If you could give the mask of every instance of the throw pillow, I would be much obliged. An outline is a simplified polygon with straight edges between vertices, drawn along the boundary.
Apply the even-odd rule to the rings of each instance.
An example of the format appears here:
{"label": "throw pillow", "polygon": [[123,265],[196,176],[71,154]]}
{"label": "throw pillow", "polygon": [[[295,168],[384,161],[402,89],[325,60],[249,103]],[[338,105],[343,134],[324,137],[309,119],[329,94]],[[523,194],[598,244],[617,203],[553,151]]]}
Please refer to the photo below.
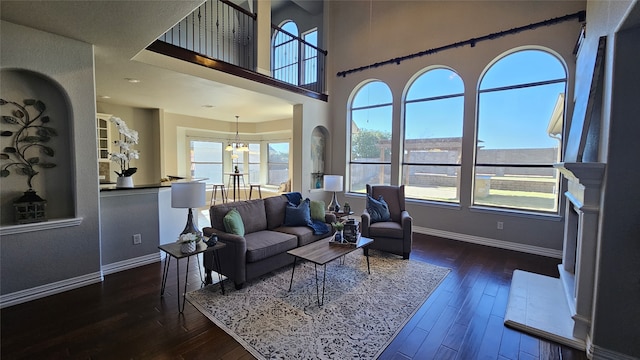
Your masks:
{"label": "throw pillow", "polygon": [[325,202],[323,201],[310,201],[310,207],[311,219],[315,220],[324,221],[325,221]]}
{"label": "throw pillow", "polygon": [[234,208],[227,213],[223,218],[223,222],[226,232],[229,233],[238,235],[243,236],[245,235],[245,230],[242,218],[239,212]]}
{"label": "throw pillow", "polygon": [[288,205],[285,209],[285,213],[284,226],[304,226],[308,225],[311,221],[310,210],[310,199],[304,199],[298,206],[294,206]]}
{"label": "throw pillow", "polygon": [[386,203],[383,198],[381,194],[377,200],[369,195],[367,195],[367,210],[370,215],[371,223],[389,221],[390,219],[390,214],[387,203]]}

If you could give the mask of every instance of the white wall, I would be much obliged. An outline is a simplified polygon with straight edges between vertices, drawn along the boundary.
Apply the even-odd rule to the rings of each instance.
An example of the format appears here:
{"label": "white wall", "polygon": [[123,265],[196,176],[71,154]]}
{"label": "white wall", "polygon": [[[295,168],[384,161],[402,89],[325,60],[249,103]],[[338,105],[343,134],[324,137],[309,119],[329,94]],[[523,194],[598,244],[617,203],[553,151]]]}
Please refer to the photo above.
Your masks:
{"label": "white wall", "polygon": [[[2,29],[0,48],[0,65],[4,69],[24,69],[39,73],[57,82],[67,95],[67,105],[70,111],[67,121],[71,129],[71,148],[75,152],[71,157],[55,159],[68,164],[72,175],[73,193],[69,201],[73,202],[75,220],[70,222],[79,225],[69,226],[64,221],[62,227],[43,230],[23,225],[8,234],[3,227],[0,242],[0,271],[2,275],[0,290],[3,305],[16,298],[19,291],[33,289],[45,293],[51,290],[51,284],[56,283],[63,286],[75,287],[101,280],[100,267],[99,199],[96,135],[93,49],[92,45],[44,32],[2,21],[0,25]],[[48,207],[56,207],[51,202]]]}
{"label": "white wall", "polygon": [[[393,129],[401,129],[401,98],[408,82],[414,74],[428,66],[443,65],[453,68],[463,79],[465,88],[464,129],[461,194],[460,206],[437,205],[416,201],[409,201],[407,207],[414,219],[415,230],[464,240],[497,245],[524,251],[559,256],[563,237],[563,222],[560,216],[530,216],[495,210],[472,209],[470,203],[475,132],[476,90],[480,77],[492,60],[509,50],[521,46],[539,46],[551,49],[559,54],[566,63],[569,76],[569,90],[566,98],[572,98],[572,87],[575,68],[572,52],[579,34],[581,24],[575,20],[478,43],[475,47],[461,47],[405,61],[398,65],[388,65],[353,73],[343,77],[335,76],[338,72],[509,29],[584,10],[586,3],[579,1],[519,1],[515,2],[495,1],[469,2],[457,1],[338,1],[328,3],[330,30],[328,45],[330,60],[328,71],[332,141],[332,173],[344,173],[347,165],[347,112],[349,96],[358,85],[370,79],[379,79],[388,84],[393,94]],[[346,198],[356,213],[362,211],[365,205],[363,196],[348,194]],[[504,230],[497,230],[496,221],[504,222]]]}
{"label": "white wall", "polygon": [[[640,175],[640,166],[638,162],[640,123],[638,116],[640,109],[638,98],[640,91],[640,5],[637,1],[589,1],[587,9],[587,36],[585,43],[589,51],[580,54],[585,57],[594,56],[599,36],[607,36],[603,101],[600,161],[606,162],[601,211],[600,230],[598,241],[597,274],[591,339],[594,345],[594,358],[621,358],[622,354],[640,358],[640,286],[640,194],[638,179]],[[624,30],[618,31],[622,23]]]}

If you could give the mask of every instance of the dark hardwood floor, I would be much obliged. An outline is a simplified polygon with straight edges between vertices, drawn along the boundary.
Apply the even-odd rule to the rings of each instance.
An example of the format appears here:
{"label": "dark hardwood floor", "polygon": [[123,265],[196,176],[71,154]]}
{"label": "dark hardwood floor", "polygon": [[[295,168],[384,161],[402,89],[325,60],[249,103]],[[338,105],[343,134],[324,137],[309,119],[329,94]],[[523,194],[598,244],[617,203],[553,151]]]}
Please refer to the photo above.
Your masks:
{"label": "dark hardwood floor", "polygon": [[[165,296],[160,298],[162,266],[156,263],[106,276],[104,282],[0,310],[1,329],[1,359],[254,359],[239,344],[187,302],[183,315],[178,314],[175,265],[172,260]],[[583,352],[525,334],[504,326],[503,321],[513,269],[521,269],[557,277],[557,265],[559,260],[422,235],[415,234],[411,259],[451,268],[452,271],[379,358],[389,359],[587,359]],[[200,288],[200,281],[196,266],[192,261],[188,291]]]}

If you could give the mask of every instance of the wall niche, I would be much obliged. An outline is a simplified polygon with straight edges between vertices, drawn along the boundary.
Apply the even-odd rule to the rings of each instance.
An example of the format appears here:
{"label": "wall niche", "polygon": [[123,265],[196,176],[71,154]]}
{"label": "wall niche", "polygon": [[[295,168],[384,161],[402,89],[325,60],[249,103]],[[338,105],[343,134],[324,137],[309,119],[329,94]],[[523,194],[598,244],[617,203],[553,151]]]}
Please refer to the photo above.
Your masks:
{"label": "wall niche", "polygon": [[312,172],[310,178],[310,189],[322,189],[324,185],[323,182],[323,176],[325,173],[325,163],[327,156],[327,151],[326,146],[328,135],[328,130],[322,126],[318,126],[313,129],[311,136],[311,165]]}
{"label": "wall niche", "polygon": [[[42,102],[46,107],[41,116],[47,116],[49,121],[44,124],[37,120],[33,125],[42,125],[55,130],[55,136],[51,136],[48,141],[41,143],[47,147],[44,154],[41,146],[30,146],[27,158],[36,158],[40,161],[55,164],[55,167],[46,168],[41,166],[32,166],[37,173],[31,180],[32,189],[46,201],[46,220],[71,218],[75,216],[75,198],[73,194],[73,181],[75,177],[73,164],[74,156],[72,150],[70,113],[67,93],[53,80],[39,73],[18,69],[0,69],[0,93],[3,100],[23,105],[26,98]],[[6,166],[15,161],[14,156],[3,156],[0,166],[2,170],[10,170],[10,175],[0,177],[0,226],[16,225],[16,221],[13,203],[29,189],[28,180],[29,176],[21,173],[17,166]],[[0,125],[2,131],[15,133],[20,129],[20,125],[10,123],[4,116],[22,116],[14,112],[18,109],[12,103],[0,106],[3,119]],[[14,136],[1,136],[0,141],[1,153],[6,153],[6,148],[14,147]],[[40,113],[29,106],[31,117]],[[30,134],[36,134],[36,129],[31,129]]]}

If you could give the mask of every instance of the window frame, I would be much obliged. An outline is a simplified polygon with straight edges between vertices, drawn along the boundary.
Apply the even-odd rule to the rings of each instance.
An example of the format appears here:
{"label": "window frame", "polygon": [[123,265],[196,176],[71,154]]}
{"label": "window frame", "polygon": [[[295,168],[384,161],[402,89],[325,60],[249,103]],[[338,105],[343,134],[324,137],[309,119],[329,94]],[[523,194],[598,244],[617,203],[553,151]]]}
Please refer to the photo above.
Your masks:
{"label": "window frame", "polygon": [[[393,94],[388,84],[382,80],[376,79],[371,79],[364,82],[353,90],[349,100],[347,128],[348,157],[347,161],[348,169],[348,180],[345,185],[348,192],[360,192],[365,193],[365,189],[357,191],[353,190],[354,178],[353,180],[354,166],[377,166],[388,167],[390,173],[393,160],[393,149],[391,142],[393,135]],[[389,119],[390,131],[389,147],[390,155],[388,161],[384,161],[384,158],[379,161],[366,161],[354,160],[353,151],[353,135],[354,111],[376,109],[382,109],[388,106],[391,114]],[[354,106],[354,103],[361,91],[375,83],[381,83],[387,88],[391,101],[377,104],[370,104],[363,106]],[[390,174],[388,183],[387,181],[380,184],[389,185],[392,183]]]}
{"label": "window frame", "polygon": [[[216,183],[223,183],[224,177],[224,167],[225,163],[224,146],[224,141],[219,139],[196,137],[192,137],[188,136],[187,139],[189,159],[188,165],[189,173],[193,179],[196,177],[194,173],[196,164],[213,165],[220,165],[220,180],[215,182],[215,178],[207,177],[206,184],[209,185]],[[195,149],[193,146],[193,142],[203,142],[215,144],[220,144],[220,152],[221,154],[219,162],[215,161],[195,161]]]}
{"label": "window frame", "polygon": [[[514,49],[495,58],[486,68],[478,82],[478,86],[476,90],[476,101],[475,130],[473,165],[473,175],[471,193],[471,206],[477,208],[487,208],[513,212],[524,212],[537,214],[558,215],[561,209],[562,196],[559,190],[561,186],[561,177],[558,170],[553,166],[557,161],[561,161],[562,151],[565,141],[564,136],[558,138],[556,162],[550,163],[514,163],[479,162],[480,142],[480,135],[481,95],[489,93],[516,90],[548,85],[564,83],[563,128],[563,135],[566,123],[567,93],[569,83],[567,67],[561,56],[549,49],[543,48],[527,48]],[[522,169],[526,168],[537,169],[553,169],[555,174],[554,207],[550,210],[521,206],[510,206],[477,202],[477,192],[481,190],[478,184],[482,184],[478,168],[505,168]],[[546,80],[528,82],[482,89],[483,80],[495,65],[508,57],[524,51],[540,51],[555,59],[564,71],[564,78],[558,78]]]}
{"label": "window frame", "polygon": [[[465,94],[464,81],[455,70],[445,66],[434,66],[422,70],[413,77],[407,85],[404,97],[402,103],[403,110],[402,121],[402,156],[400,162],[400,174],[401,178],[400,183],[405,185],[405,187],[410,185],[407,181],[409,174],[407,174],[408,168],[412,166],[425,167],[456,167],[458,180],[455,185],[456,194],[455,199],[449,201],[441,198],[429,197],[412,197],[405,189],[405,193],[408,199],[456,204],[460,203],[460,179],[462,167],[462,150],[464,142],[463,136],[464,130],[464,118]],[[459,137],[460,141],[460,146],[458,159],[458,163],[438,162],[424,162],[406,161],[405,155],[407,152],[407,141],[412,139],[407,139],[407,105],[419,103],[427,103],[431,101],[437,101],[451,99],[462,98],[462,106],[461,110],[462,114],[460,121],[461,132]],[[462,92],[443,95],[421,97],[415,99],[407,100],[410,90],[422,76],[437,70],[447,70],[459,77],[462,85]]]}
{"label": "window frame", "polygon": [[[279,186],[281,182],[276,184],[271,182],[271,176],[270,174],[272,165],[286,165],[287,171],[287,177],[286,181],[291,177],[290,170],[291,170],[290,166],[291,156],[291,142],[287,140],[288,141],[280,140],[272,140],[267,142],[267,177],[266,175],[267,181],[267,185],[272,185]],[[272,144],[287,144],[288,150],[287,155],[287,163],[281,162],[272,162],[270,153]]]}

